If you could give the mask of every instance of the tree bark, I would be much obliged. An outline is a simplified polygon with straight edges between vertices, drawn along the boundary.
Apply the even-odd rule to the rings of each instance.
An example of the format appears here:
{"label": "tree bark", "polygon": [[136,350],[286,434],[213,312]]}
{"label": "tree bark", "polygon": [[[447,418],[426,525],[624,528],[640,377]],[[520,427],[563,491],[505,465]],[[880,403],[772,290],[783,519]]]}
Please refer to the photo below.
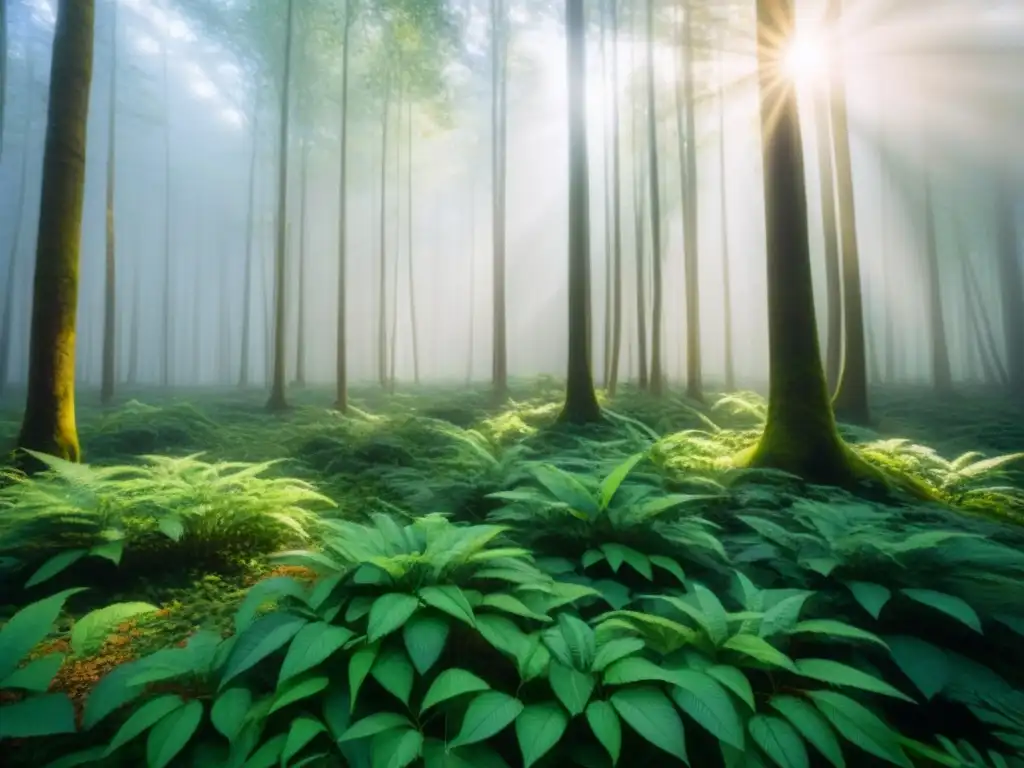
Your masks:
{"label": "tree bark", "polygon": [[613,256],[614,263],[613,282],[613,322],[611,343],[612,347],[608,379],[608,393],[614,397],[617,387],[620,363],[622,336],[622,306],[623,302],[622,285],[622,244],[620,134],[618,59],[618,0],[609,0],[610,20],[610,34],[612,42],[611,67],[612,114],[611,119],[612,182]]}
{"label": "tree bark", "polygon": [[308,165],[311,148],[309,141],[302,141],[302,156],[299,225],[299,258],[297,314],[296,363],[296,386],[303,387],[306,383],[306,329],[305,325],[306,285],[306,231],[308,226],[307,215],[308,180]]}
{"label": "tree bark", "polygon": [[940,270],[936,237],[933,195],[931,178],[927,178],[925,193],[925,215],[927,275],[928,306],[932,359],[932,381],[937,391],[944,394],[950,393],[953,388],[951,366],[945,324]]}
{"label": "tree bark", "polygon": [[171,176],[171,114],[168,68],[168,35],[162,39],[162,81],[164,108],[164,194],[163,271],[162,302],[161,363],[161,383],[164,388],[170,387],[172,381],[171,370],[171,304],[172,280],[170,244],[171,240],[171,195],[172,191]]}
{"label": "tree bark", "polygon": [[833,173],[832,150],[833,145],[830,113],[828,107],[828,93],[814,96],[817,157],[820,175],[820,197],[825,251],[826,305],[827,316],[826,325],[827,350],[826,355],[826,378],[831,392],[837,391],[842,364],[843,348],[843,295],[836,213],[835,179]]}
{"label": "tree bark", "polygon": [[[246,388],[249,383],[250,366],[252,285],[254,266],[254,220],[258,135],[258,121],[260,102],[258,95],[254,98],[249,171],[246,223],[246,238],[245,261],[243,281],[243,301],[241,335],[240,366],[238,384],[239,388]],[[255,92],[259,95],[259,88]]]}
{"label": "tree bark", "polygon": [[79,462],[81,456],[75,420],[75,334],[88,115],[93,56],[95,0],[60,0],[57,11],[52,57],[33,294],[27,399],[17,446]]}
{"label": "tree bark", "polygon": [[414,383],[418,385],[420,381],[419,349],[415,292],[415,276],[413,252],[413,173],[412,166],[413,132],[412,102],[410,98],[408,106],[407,147],[407,161],[408,165],[407,178],[407,221],[408,265],[408,297],[410,313],[410,325],[413,360]]}
{"label": "tree bark", "polygon": [[728,227],[727,187],[725,153],[725,101],[724,74],[719,60],[718,118],[720,139],[719,152],[720,201],[720,230],[722,246],[722,262],[724,343],[725,387],[726,391],[735,391],[735,365],[733,343],[730,261]]}
{"label": "tree bark", "polygon": [[684,267],[686,286],[686,328],[687,346],[686,369],[686,395],[690,400],[703,401],[701,330],[700,317],[698,210],[697,185],[697,164],[695,110],[696,106],[694,60],[693,0],[686,0],[685,7],[683,50],[683,80],[685,107],[685,146],[682,202],[684,215]]}
{"label": "tree bark", "polygon": [[652,315],[650,388],[653,395],[660,396],[664,389],[664,376],[661,359],[662,347],[662,302],[663,296],[662,273],[660,186],[658,160],[653,50],[654,22],[654,0],[647,0],[646,19],[646,79],[648,175],[650,202],[653,289],[652,294]]}
{"label": "tree bark", "polygon": [[379,245],[378,325],[377,352],[378,362],[378,380],[381,387],[386,388],[388,384],[387,305],[386,233],[387,141],[391,94],[390,74],[386,79],[382,111],[381,163],[379,209],[380,214]]}
{"label": "tree bark", "polygon": [[111,25],[111,57],[109,86],[108,131],[108,152],[106,174],[106,205],[105,228],[106,240],[105,263],[103,343],[102,356],[101,403],[105,405],[112,401],[115,387],[116,329],[116,252],[115,197],[116,147],[117,72],[118,61],[117,50],[117,3],[113,3]]}
{"label": "tree bark", "polygon": [[347,156],[350,34],[355,0],[346,0],[342,59],[341,125],[339,143],[339,194],[338,227],[337,343],[336,356],[336,385],[335,408],[343,413],[348,411],[347,328]]}
{"label": "tree bark", "polygon": [[2,396],[9,382],[9,369],[11,354],[11,343],[13,327],[13,308],[15,293],[15,284],[23,234],[25,227],[25,210],[27,198],[28,163],[32,148],[32,125],[31,112],[27,110],[26,115],[23,147],[19,175],[18,200],[14,222],[14,235],[9,254],[4,291],[3,313],[0,317],[0,396]]}
{"label": "tree bark", "polygon": [[492,208],[493,290],[492,365],[492,385],[496,399],[505,399],[508,390],[507,347],[506,267],[506,152],[507,92],[506,88],[507,38],[505,0],[491,0],[492,54],[492,112],[491,116],[492,150]]}
{"label": "tree bark", "polygon": [[999,273],[1002,294],[1001,298],[1002,318],[1006,350],[1007,387],[1013,397],[1024,398],[1024,283],[1022,279],[1020,240],[1014,203],[1015,199],[1009,179],[1003,179],[997,194],[997,230],[999,257]]}

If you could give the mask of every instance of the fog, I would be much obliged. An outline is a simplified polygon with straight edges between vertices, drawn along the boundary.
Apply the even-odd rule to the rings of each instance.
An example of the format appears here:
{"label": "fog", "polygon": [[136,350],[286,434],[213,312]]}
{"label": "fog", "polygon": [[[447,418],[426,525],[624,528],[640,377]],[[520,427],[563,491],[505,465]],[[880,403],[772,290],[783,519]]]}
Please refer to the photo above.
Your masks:
{"label": "fog", "polygon": [[[83,215],[77,361],[81,381],[98,383],[101,363],[112,53],[116,44],[115,215],[118,379],[126,379],[135,347],[138,384],[162,381],[165,284],[169,287],[170,384],[232,384],[239,379],[248,245],[250,164],[255,140],[249,378],[254,385],[267,381],[271,344],[280,78],[271,77],[282,55],[285,2],[259,0],[281,17],[264,32],[278,43],[255,42],[216,20],[246,4],[241,0],[119,0],[117,30],[112,29],[112,0],[98,1]],[[994,216],[996,195],[1010,183],[1021,201],[1024,100],[1024,10],[1014,1],[865,2],[850,4],[843,27],[843,51],[870,367],[875,380],[926,381],[930,375],[924,196],[929,184],[934,197],[945,323],[955,379],[970,380],[980,375],[963,283],[965,259],[976,276],[997,345],[1002,348]],[[352,33],[347,234],[349,376],[354,383],[375,379],[381,231],[387,248],[387,325],[397,305],[396,376],[400,382],[413,379],[409,281],[412,269],[421,380],[488,380],[491,371],[492,277],[491,75],[487,2],[451,0],[448,11],[457,39],[440,65],[441,95],[412,102],[411,157],[405,111],[389,113],[385,225],[380,226],[381,94],[371,59],[359,52],[374,41],[357,23]],[[507,134],[507,285],[509,374],[563,376],[566,361],[568,151],[565,47],[559,3],[510,0]],[[709,2],[733,20],[702,44],[696,60],[700,293],[704,375],[719,382],[724,368],[722,188],[724,184],[736,372],[739,382],[758,387],[767,374],[765,247],[752,3]],[[340,32],[304,29],[300,13],[294,38],[288,180],[287,380],[296,379],[301,328],[304,377],[308,383],[331,383],[335,372],[341,50],[324,41]],[[8,379],[24,382],[53,13],[49,0],[8,0],[8,93],[0,174],[0,276],[13,275]],[[670,380],[682,378],[686,351],[680,160],[675,105],[676,55],[670,40],[658,40],[656,60],[664,270],[664,363]],[[636,376],[635,179],[646,178],[642,110],[632,109],[643,78],[643,51],[625,10],[617,40],[624,279],[623,372]],[[606,143],[611,99],[595,10],[588,35],[588,77],[593,349],[596,370],[603,358],[606,278]],[[821,339],[825,340],[824,246],[812,94],[820,84],[808,60],[801,89],[808,198]],[[802,3],[801,28],[812,38],[823,3]],[[725,83],[724,131],[719,131],[719,79]]]}

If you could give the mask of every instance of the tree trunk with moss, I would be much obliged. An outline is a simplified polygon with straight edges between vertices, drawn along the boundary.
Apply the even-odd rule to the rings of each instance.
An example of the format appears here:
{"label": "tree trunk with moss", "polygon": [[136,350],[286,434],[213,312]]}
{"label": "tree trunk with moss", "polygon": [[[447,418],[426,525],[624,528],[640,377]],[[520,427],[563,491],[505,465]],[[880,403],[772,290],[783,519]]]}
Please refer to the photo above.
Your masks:
{"label": "tree trunk with moss", "polygon": [[117,3],[112,4],[111,32],[111,54],[109,87],[108,126],[108,150],[106,174],[106,207],[105,224],[106,244],[105,257],[104,310],[101,387],[101,403],[109,404],[114,398],[116,350],[116,249],[115,204],[116,140],[117,81]]}
{"label": "tree trunk with moss", "polygon": [[781,72],[782,45],[794,32],[794,12],[790,0],[757,0],[758,62],[766,226],[769,345],[769,400],[766,425],[758,443],[735,458],[738,465],[780,469],[818,483],[855,487],[870,470],[841,442],[833,414],[819,350],[811,270],[802,142],[795,87]]}
{"label": "tree trunk with moss", "polygon": [[568,367],[566,399],[558,420],[578,424],[600,421],[601,413],[594,390],[589,339],[589,276],[589,186],[585,92],[585,24],[583,0],[566,0],[569,137],[569,228]]}
{"label": "tree trunk with moss", "polygon": [[82,213],[84,195],[86,139],[93,57],[94,0],[61,0],[58,6],[52,56],[41,197],[34,280],[27,399],[17,446],[77,461],[81,458],[75,419],[75,336]]}

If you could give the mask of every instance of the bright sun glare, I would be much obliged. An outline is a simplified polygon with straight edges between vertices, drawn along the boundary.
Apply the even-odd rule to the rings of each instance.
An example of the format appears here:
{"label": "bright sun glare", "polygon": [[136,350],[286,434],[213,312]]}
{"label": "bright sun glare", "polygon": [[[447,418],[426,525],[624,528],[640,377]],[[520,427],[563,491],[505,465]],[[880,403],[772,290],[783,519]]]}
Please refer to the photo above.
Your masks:
{"label": "bright sun glare", "polygon": [[822,80],[825,74],[827,59],[824,42],[820,36],[808,31],[798,31],[794,36],[787,49],[783,62],[783,67],[785,74],[799,85],[811,85]]}

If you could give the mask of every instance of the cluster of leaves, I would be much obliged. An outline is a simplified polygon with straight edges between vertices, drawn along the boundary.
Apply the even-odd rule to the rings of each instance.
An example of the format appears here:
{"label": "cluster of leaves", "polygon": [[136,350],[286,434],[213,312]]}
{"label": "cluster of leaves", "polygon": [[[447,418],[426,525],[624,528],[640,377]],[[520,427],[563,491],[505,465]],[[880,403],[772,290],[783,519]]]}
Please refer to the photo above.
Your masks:
{"label": "cluster of leaves", "polygon": [[94,423],[85,422],[87,436],[86,451],[107,458],[115,456],[131,456],[213,445],[217,441],[218,425],[192,404],[183,402],[154,405],[132,400],[113,410],[104,412]]}

